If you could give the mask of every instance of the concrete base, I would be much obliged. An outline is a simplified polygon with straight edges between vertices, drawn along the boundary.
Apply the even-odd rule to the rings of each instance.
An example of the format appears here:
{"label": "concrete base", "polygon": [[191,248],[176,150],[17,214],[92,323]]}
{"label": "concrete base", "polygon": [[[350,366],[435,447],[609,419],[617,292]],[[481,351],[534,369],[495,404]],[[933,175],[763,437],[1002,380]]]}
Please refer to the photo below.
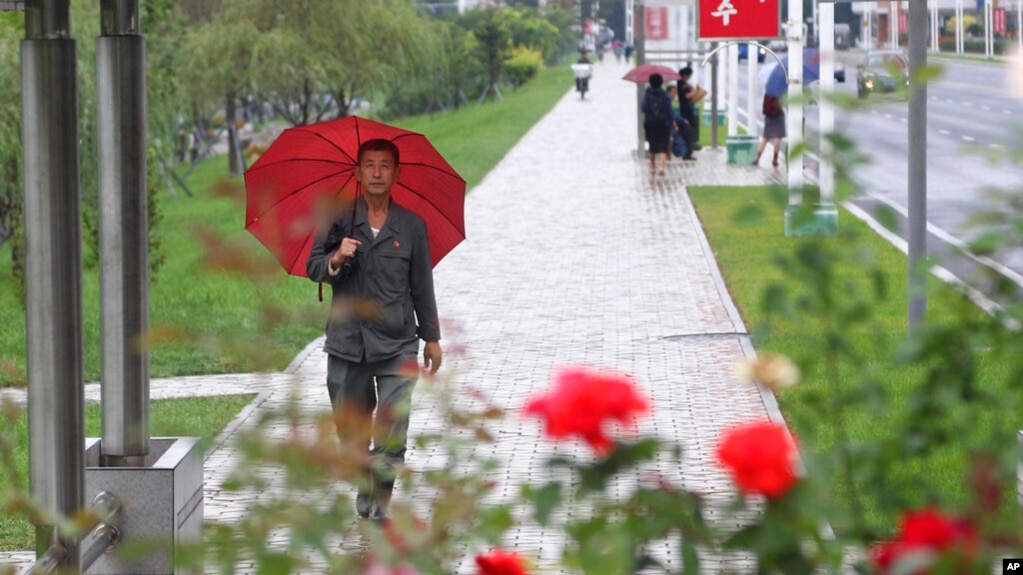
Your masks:
{"label": "concrete base", "polygon": [[803,205],[790,205],[786,207],[784,221],[785,237],[820,236],[836,236],[838,232],[838,214],[837,207],[833,204],[807,204]]}
{"label": "concrete base", "polygon": [[[99,492],[108,491],[116,495],[122,504],[120,528],[122,539],[118,548],[102,556],[86,571],[87,575],[172,575],[176,573],[173,562],[173,551],[180,543],[201,543],[203,524],[203,454],[198,444],[200,438],[186,437],[182,438],[152,438],[144,467],[100,467],[101,438],[86,439],[86,473],[85,477],[86,499],[90,501]],[[142,544],[149,549],[144,553],[125,557],[121,550],[126,546],[138,550]]]}

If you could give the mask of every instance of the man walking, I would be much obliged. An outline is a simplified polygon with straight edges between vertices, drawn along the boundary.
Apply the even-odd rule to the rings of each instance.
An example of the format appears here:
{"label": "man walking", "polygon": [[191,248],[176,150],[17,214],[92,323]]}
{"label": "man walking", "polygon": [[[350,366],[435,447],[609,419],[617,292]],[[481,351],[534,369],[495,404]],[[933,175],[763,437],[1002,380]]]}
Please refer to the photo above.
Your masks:
{"label": "man walking", "polygon": [[340,440],[347,453],[366,455],[366,477],[358,486],[356,509],[360,516],[385,522],[397,473],[404,461],[412,392],[418,375],[408,372],[415,362],[420,340],[424,341],[423,365],[434,375],[441,365],[440,333],[426,226],[421,217],[391,200],[391,189],[400,174],[398,146],[386,139],[368,140],[360,146],[354,175],[364,191],[351,210],[347,209],[319,233],[307,261],[307,276],[314,281],[330,283],[333,292],[331,310],[327,323],[325,351],[328,355],[327,385]]}

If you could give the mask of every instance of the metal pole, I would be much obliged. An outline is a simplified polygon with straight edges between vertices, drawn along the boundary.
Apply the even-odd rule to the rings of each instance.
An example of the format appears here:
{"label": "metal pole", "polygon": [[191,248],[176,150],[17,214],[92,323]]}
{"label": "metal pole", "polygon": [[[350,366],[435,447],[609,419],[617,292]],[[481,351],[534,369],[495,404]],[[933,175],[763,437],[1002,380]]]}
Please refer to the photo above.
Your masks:
{"label": "metal pole", "polygon": [[983,5],[985,34],[985,54],[988,59],[993,58],[993,3],[989,0],[985,0]]}
{"label": "metal pole", "polygon": [[756,107],[758,84],[758,66],[759,45],[751,44],[747,44],[747,51],[748,55],[747,66],[747,113],[748,121],[747,130],[749,135],[758,135],[758,130],[757,121],[758,117],[757,106]]}
{"label": "metal pole", "polygon": [[938,21],[939,17],[938,13],[937,0],[930,0],[930,16],[929,16],[931,44],[930,49],[932,53],[940,53],[940,42]]}
{"label": "metal pole", "polygon": [[[719,112],[718,103],[719,90],[718,71],[718,61],[719,55],[715,51],[711,61],[711,124],[710,128],[712,148],[716,149],[718,146],[718,116]],[[711,43],[711,50],[716,50],[717,46],[716,42]]]}
{"label": "metal pole", "polygon": [[832,160],[833,150],[828,136],[834,132],[834,104],[828,97],[834,89],[834,62],[835,58],[834,45],[835,36],[834,2],[822,2],[819,9],[820,33],[820,93],[818,105],[819,113],[820,137],[819,143],[820,149],[819,178],[821,204],[833,204],[835,195],[835,183],[834,166]]}
{"label": "metal pole", "polygon": [[927,155],[926,147],[927,141],[926,125],[927,117],[927,85],[919,78],[927,63],[926,36],[927,32],[926,5],[919,1],[910,2],[909,13],[909,75],[910,79],[908,113],[908,211],[909,227],[908,250],[908,327],[910,335],[916,333],[925,319],[927,298],[927,270],[922,266],[926,255],[927,171],[926,167]]}
{"label": "metal pole", "polygon": [[[726,65],[727,83],[727,97],[728,117],[727,135],[732,136],[737,135],[738,115],[738,44],[732,43],[727,49],[727,57],[728,61]],[[747,54],[747,60],[756,60],[756,53],[748,47]]]}
{"label": "metal pole", "polygon": [[[634,49],[636,57],[636,66],[641,65],[646,62],[645,43],[645,8],[641,2],[637,1],[635,9],[635,42]],[[642,159],[645,151],[644,142],[643,113],[637,113],[637,157]],[[636,92],[637,96],[636,103],[636,109],[638,110],[644,94],[645,87],[641,84],[637,82]]]}
{"label": "metal pole", "polygon": [[627,0],[625,6],[625,40],[626,44],[633,43],[634,47],[634,26],[635,0]]}
{"label": "metal pole", "polygon": [[787,154],[787,177],[789,192],[788,205],[802,204],[803,170],[804,164],[802,155],[792,154],[802,139],[803,119],[802,91],[803,85],[803,5],[802,0],[789,0],[789,19],[787,23],[788,41],[788,67],[786,71],[788,81],[787,96],[788,102],[787,129],[788,143]]}
{"label": "metal pole", "polygon": [[139,0],[101,0],[101,36],[96,40],[98,124],[101,329],[103,381],[102,392],[102,465],[112,467],[144,466],[149,449],[149,354],[138,344],[148,329],[148,225],[145,60],[144,38],[139,33]]}
{"label": "metal pole", "polygon": [[955,0],[956,36],[956,54],[961,56],[964,50],[963,31],[964,33],[963,18],[963,9],[962,0]]}
{"label": "metal pole", "polygon": [[[25,9],[25,38],[21,44],[22,108],[26,252],[26,321],[28,384],[29,466],[31,494],[45,511],[69,518],[82,508],[84,488],[84,408],[83,329],[80,240],[81,236],[77,69],[74,40],[70,39],[70,0],[28,0]],[[77,538],[58,532],[54,525],[35,525],[37,559],[56,543],[67,551],[61,567],[75,572],[79,565]]]}
{"label": "metal pole", "polygon": [[892,50],[897,50],[899,47],[899,28],[900,2],[894,1],[889,3],[889,24],[890,42]]}

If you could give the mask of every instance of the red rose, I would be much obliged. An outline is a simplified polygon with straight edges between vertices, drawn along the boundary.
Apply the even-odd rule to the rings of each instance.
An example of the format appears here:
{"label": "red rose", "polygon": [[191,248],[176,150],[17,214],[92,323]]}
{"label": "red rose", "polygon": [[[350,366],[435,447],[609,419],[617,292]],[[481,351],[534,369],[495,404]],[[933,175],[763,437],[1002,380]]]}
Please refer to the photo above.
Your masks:
{"label": "red rose", "polygon": [[[951,553],[957,556],[957,563],[963,566],[963,572],[971,572],[970,568],[979,541],[975,527],[967,521],[946,516],[933,507],[918,511],[904,512],[900,525],[900,530],[894,540],[880,543],[871,549],[871,561],[878,573],[887,574],[896,563],[910,554],[927,553],[938,555]],[[914,570],[914,575],[924,575],[930,571],[926,568]]]}
{"label": "red rose", "polygon": [[743,494],[761,494],[770,499],[779,498],[797,483],[798,479],[793,468],[797,453],[796,448],[785,427],[767,421],[745,424],[730,428],[724,432],[717,449],[719,464],[731,473],[733,480]]}
{"label": "red rose", "polygon": [[546,434],[556,440],[576,435],[584,440],[599,454],[607,453],[615,443],[605,435],[603,428],[606,422],[612,420],[625,424],[630,424],[633,416],[647,412],[649,408],[648,402],[637,393],[634,381],[627,375],[611,372],[603,372],[583,367],[565,368],[554,375],[554,386],[548,395],[532,399],[525,407],[525,414],[538,416],[546,421]]}
{"label": "red rose", "polygon": [[523,560],[518,554],[507,552],[501,550],[497,550],[485,555],[480,555],[476,557],[476,562],[479,568],[478,575],[529,575]]}

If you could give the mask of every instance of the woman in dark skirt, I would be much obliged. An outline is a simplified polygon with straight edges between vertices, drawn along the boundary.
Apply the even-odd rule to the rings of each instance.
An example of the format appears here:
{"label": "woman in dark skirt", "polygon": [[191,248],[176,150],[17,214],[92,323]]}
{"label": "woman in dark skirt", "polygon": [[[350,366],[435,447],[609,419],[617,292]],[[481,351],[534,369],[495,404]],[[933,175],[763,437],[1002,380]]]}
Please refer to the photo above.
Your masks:
{"label": "woman in dark skirt", "polygon": [[673,118],[671,112],[671,101],[668,95],[662,88],[663,76],[654,72],[649,78],[650,86],[646,90],[641,105],[641,109],[645,116],[644,126],[645,136],[648,146],[651,174],[657,173],[664,174],[671,140]]}
{"label": "woman in dark skirt", "polygon": [[765,115],[764,128],[753,165],[758,165],[761,156],[766,147],[768,140],[771,140],[774,152],[772,166],[779,167],[779,155],[781,148],[781,140],[786,137],[786,124],[784,111],[776,97],[771,107],[767,103],[767,98],[765,95],[765,100],[764,111]]}

